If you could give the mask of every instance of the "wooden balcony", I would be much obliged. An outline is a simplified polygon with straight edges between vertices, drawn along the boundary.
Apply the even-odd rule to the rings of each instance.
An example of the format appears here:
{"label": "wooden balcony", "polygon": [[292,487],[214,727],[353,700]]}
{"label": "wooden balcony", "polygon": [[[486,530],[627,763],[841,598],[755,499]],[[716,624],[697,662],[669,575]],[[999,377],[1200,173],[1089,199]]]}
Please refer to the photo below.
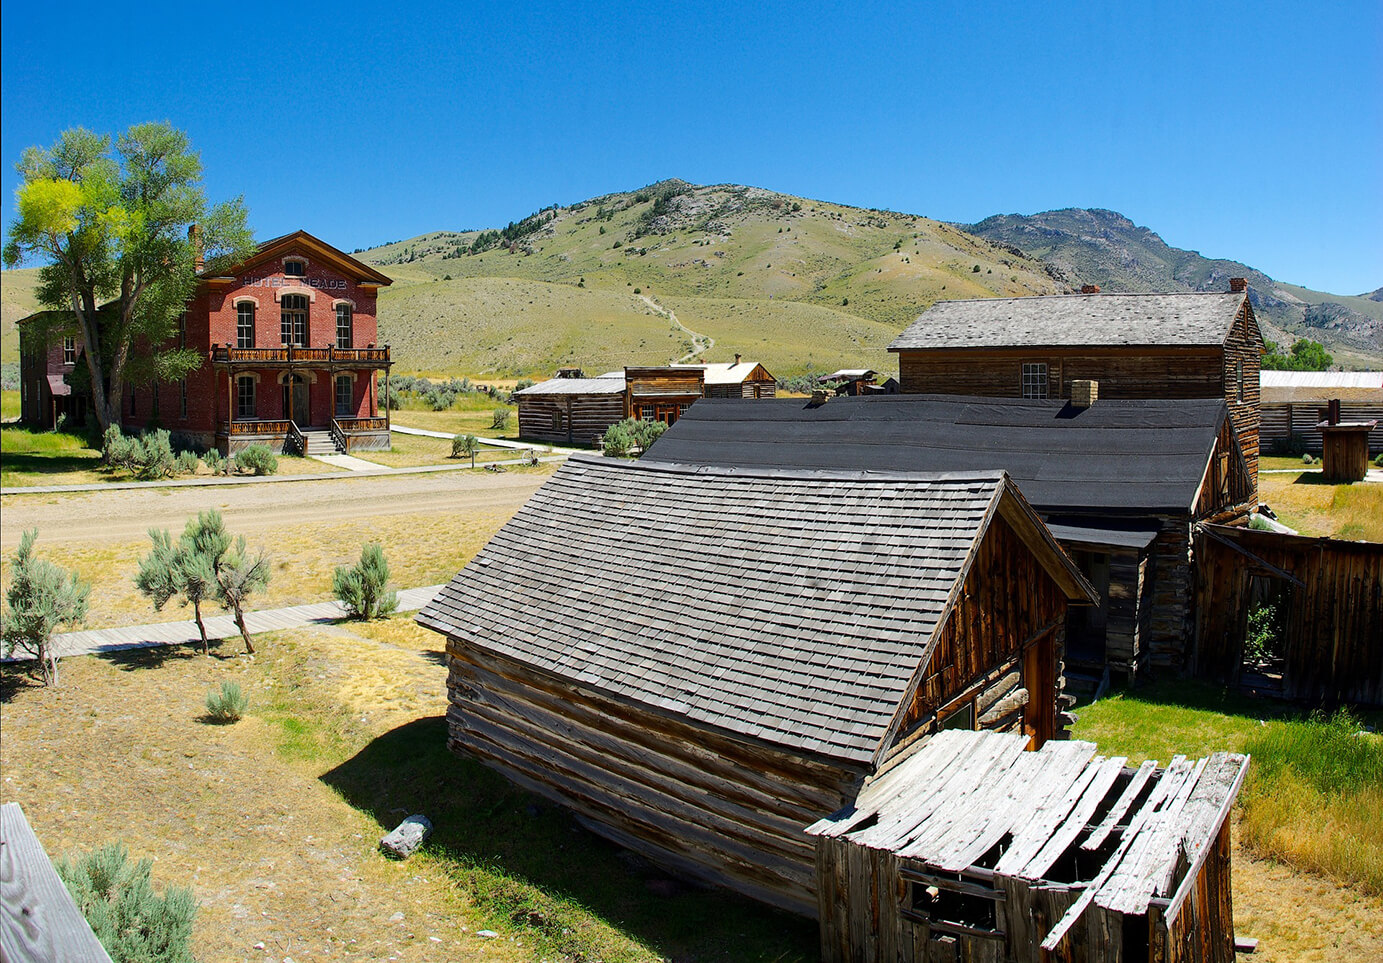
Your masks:
{"label": "wooden balcony", "polygon": [[389,346],[360,348],[312,347],[283,346],[276,348],[235,348],[228,345],[214,345],[210,351],[213,364],[232,367],[271,367],[304,365],[338,367],[387,367],[391,364]]}

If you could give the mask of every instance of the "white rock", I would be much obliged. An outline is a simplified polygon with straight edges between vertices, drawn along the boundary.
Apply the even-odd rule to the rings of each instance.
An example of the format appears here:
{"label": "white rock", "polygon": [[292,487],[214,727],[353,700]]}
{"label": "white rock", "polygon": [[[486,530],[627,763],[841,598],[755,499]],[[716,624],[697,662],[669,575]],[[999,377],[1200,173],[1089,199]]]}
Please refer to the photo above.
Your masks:
{"label": "white rock", "polygon": [[477,936],[485,938],[495,938],[500,935],[495,931],[486,929],[484,930],[477,931]]}

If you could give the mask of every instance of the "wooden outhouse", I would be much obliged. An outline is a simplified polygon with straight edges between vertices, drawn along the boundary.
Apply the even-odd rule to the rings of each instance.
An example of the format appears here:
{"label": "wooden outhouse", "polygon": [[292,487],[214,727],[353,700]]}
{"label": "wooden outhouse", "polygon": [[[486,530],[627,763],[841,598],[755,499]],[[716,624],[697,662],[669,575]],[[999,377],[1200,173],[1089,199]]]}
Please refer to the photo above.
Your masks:
{"label": "wooden outhouse", "polygon": [[1230,293],[1126,294],[1092,294],[943,301],[928,309],[889,346],[898,355],[902,392],[1044,399],[1071,399],[1073,381],[1098,381],[1101,399],[1222,399],[1227,404],[1256,493],[1259,444],[1259,373],[1264,345],[1244,279],[1231,279]]}
{"label": "wooden outhouse", "polygon": [[1037,745],[1058,734],[1056,660],[1068,604],[1090,602],[1093,592],[1002,472],[931,474],[847,471],[728,470],[574,456],[419,614],[418,622],[447,636],[450,747],[496,768],[520,785],[567,807],[594,830],[671,869],[801,914],[816,915],[815,860],[805,826],[853,801],[862,782],[902,750],[943,728],[995,729]]}
{"label": "wooden outhouse", "polygon": [[624,418],[625,379],[622,372],[613,372],[591,378],[583,377],[577,369],[562,369],[557,377],[514,392],[518,410],[519,435],[522,440],[538,440],[570,445],[594,445],[608,428]]}
{"label": "wooden outhouse", "polygon": [[1097,400],[1085,409],[1060,401],[896,395],[833,398],[821,405],[790,398],[761,403],[705,401],[652,446],[642,460],[755,468],[957,471],[1001,469],[1009,473],[1101,595],[1101,605],[1072,610],[1066,630],[1066,668],[1100,678],[1107,666],[1115,683],[1130,679],[1150,664],[1182,668],[1192,633],[1191,532],[1195,522],[1239,520],[1255,506],[1251,485],[1223,400]]}
{"label": "wooden outhouse", "polygon": [[1090,963],[1156,961],[1231,963],[1235,960],[1228,816],[1247,769],[1249,757],[1219,752],[1197,762],[1176,756],[1164,770],[1151,761],[1131,769],[1124,757],[1102,758],[1090,742],[1054,742],[1027,753],[1022,737],[993,733],[942,732],[899,763],[869,780],[853,804],[808,828],[816,843],[822,958],[827,963]]}

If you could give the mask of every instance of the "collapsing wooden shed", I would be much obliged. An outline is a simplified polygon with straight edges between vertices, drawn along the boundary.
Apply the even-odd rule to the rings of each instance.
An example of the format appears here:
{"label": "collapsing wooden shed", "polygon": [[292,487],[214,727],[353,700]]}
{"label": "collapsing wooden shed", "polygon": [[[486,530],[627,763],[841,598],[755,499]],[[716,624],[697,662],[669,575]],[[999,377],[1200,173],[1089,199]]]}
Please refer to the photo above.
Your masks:
{"label": "collapsing wooden shed", "polygon": [[570,460],[421,612],[417,621],[448,636],[449,745],[496,768],[520,785],[568,807],[590,828],[672,869],[804,915],[816,915],[813,847],[803,828],[854,799],[863,780],[900,751],[944,727],[1006,729],[1022,744],[1041,744],[1057,733],[1060,635],[1069,603],[1088,603],[1094,594],[1003,472],[917,473],[722,469],[577,456]]}
{"label": "collapsing wooden shed", "polygon": [[1163,770],[1150,761],[1129,769],[1124,758],[1097,756],[1093,743],[1050,742],[1037,752],[1026,752],[1021,736],[946,731],[867,783],[853,804],[807,829],[815,839],[823,959],[831,963],[959,963],[1044,963],[1048,961],[1139,963],[1150,960],[1232,963],[1235,951],[1230,882],[1229,812],[1248,767],[1248,756],[1218,752],[1197,762],[1178,756]]}

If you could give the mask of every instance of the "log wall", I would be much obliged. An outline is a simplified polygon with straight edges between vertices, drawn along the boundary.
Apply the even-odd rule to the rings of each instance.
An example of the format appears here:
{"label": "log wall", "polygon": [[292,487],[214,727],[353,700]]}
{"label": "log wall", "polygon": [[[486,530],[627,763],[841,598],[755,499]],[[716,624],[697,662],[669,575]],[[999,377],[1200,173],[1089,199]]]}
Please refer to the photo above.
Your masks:
{"label": "log wall", "polygon": [[519,396],[518,401],[519,436],[523,440],[538,440],[567,445],[590,445],[610,427],[624,418],[624,398],[622,394],[580,395],[566,394],[531,396]]}
{"label": "log wall", "polygon": [[[1027,691],[1027,707],[1022,710],[1024,726],[1041,741],[1055,734],[1060,636],[1067,606],[1065,597],[1017,534],[1003,518],[995,518],[980,546],[948,621],[943,627],[903,723],[903,733],[931,732],[960,701],[981,698],[1000,685],[1000,697],[1019,687]],[[1044,679],[1035,679],[1023,656],[1030,646],[1040,646],[1050,672],[1038,672]],[[1006,690],[1001,688],[1014,673],[1018,676]],[[987,728],[999,728],[1002,720],[995,718]],[[977,724],[986,711],[976,706]]]}
{"label": "log wall", "polygon": [[827,760],[800,756],[618,701],[581,686],[449,639],[449,746],[473,756],[525,788],[573,810],[593,830],[677,872],[734,889],[757,900],[806,916],[816,916],[813,845],[803,828],[853,799],[865,771]]}
{"label": "log wall", "polygon": [[[1286,441],[1292,433],[1305,438],[1307,450],[1318,453],[1322,450],[1322,436],[1315,426],[1324,419],[1325,402],[1283,402],[1263,405],[1261,409],[1261,443],[1264,452],[1271,452],[1275,443]],[[1373,405],[1344,401],[1341,405],[1341,420],[1349,422],[1374,421],[1379,423],[1369,434],[1369,450],[1372,455],[1383,451],[1383,405]]]}
{"label": "log wall", "polygon": [[1302,584],[1286,582],[1286,612],[1279,615],[1283,634],[1284,696],[1317,702],[1383,705],[1383,544],[1306,537],[1211,525],[1196,536],[1197,567],[1194,588],[1197,616],[1195,669],[1198,675],[1222,682],[1236,682],[1242,660],[1252,577],[1288,573]]}

